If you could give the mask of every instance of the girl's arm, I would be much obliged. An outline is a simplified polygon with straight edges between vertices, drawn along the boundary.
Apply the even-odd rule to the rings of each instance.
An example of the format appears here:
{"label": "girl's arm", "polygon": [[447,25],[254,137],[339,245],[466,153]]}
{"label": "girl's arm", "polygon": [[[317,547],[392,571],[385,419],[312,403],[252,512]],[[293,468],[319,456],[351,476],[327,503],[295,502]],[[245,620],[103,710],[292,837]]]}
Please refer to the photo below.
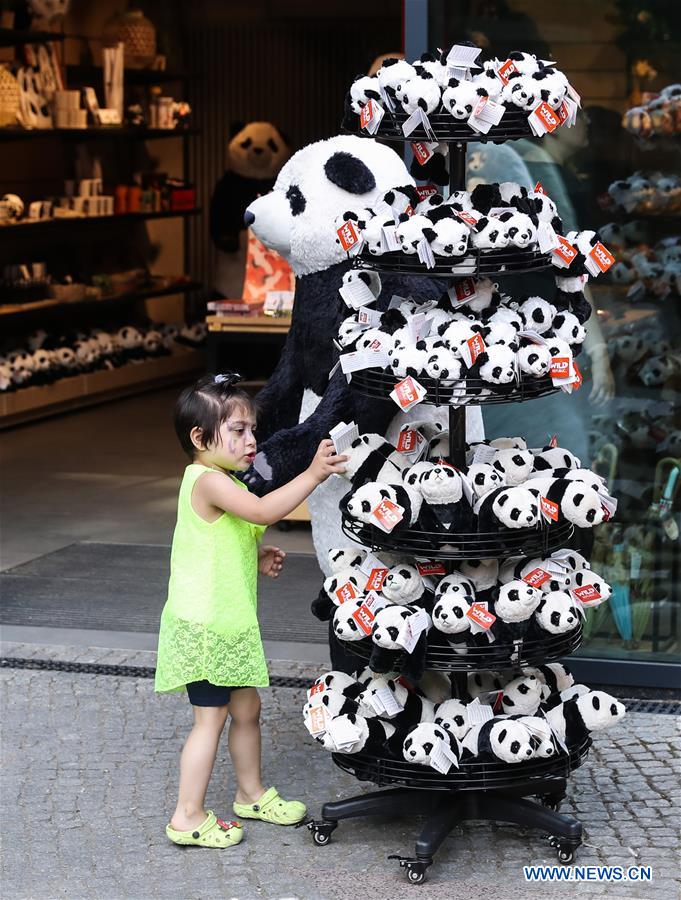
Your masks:
{"label": "girl's arm", "polygon": [[257,525],[271,525],[281,520],[303,502],[316,487],[332,474],[341,474],[344,470],[344,463],[348,457],[334,454],[333,442],[328,439],[321,442],[310,466],[298,476],[281,487],[263,497],[258,497],[237,486],[230,477],[217,472],[204,474],[196,484],[195,490],[200,492],[201,499],[215,507]]}

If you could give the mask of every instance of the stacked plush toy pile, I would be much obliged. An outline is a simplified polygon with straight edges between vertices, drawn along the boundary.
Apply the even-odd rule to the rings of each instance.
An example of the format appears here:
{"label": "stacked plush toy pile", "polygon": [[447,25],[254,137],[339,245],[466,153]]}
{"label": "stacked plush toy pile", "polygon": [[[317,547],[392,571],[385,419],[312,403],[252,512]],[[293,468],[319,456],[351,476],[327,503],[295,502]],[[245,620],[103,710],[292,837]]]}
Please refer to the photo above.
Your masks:
{"label": "stacked plush toy pile", "polygon": [[[368,667],[355,678],[333,670],[319,677],[310,690],[302,712],[308,729],[327,750],[401,759],[445,772],[471,763],[496,762],[521,765],[532,760],[558,757],[580,746],[589,734],[611,727],[625,715],[625,707],[611,695],[576,683],[568,669],[560,663],[526,669],[510,678],[494,672],[468,674],[468,698],[452,698],[450,680],[438,672],[427,672],[415,686],[396,675],[378,675]],[[323,732],[314,733],[323,724]]]}
{"label": "stacked plush toy pile", "polygon": [[630,285],[627,296],[635,302],[651,295],[664,299],[670,296],[675,297],[681,296],[681,239],[678,235],[664,238],[652,246],[640,238],[637,228],[622,226],[618,223],[610,223],[598,231],[617,254],[617,261],[609,271],[608,276],[615,284]]}
{"label": "stacked plush toy pile", "polygon": [[598,199],[604,209],[644,215],[660,215],[676,213],[681,209],[681,176],[658,172],[648,173],[637,171],[627,178],[615,181],[609,187],[606,195]]}
{"label": "stacked plush toy pile", "polygon": [[346,126],[364,124],[363,112],[370,102],[380,106],[381,112],[411,115],[420,110],[427,118],[441,113],[459,124],[468,123],[472,132],[484,130],[478,122],[481,105],[498,104],[500,108],[495,113],[495,124],[501,122],[507,110],[519,110],[531,115],[542,103],[556,113],[555,122],[570,121],[579,101],[566,76],[552,62],[539,60],[532,54],[520,51],[511,52],[507,59],[480,59],[480,50],[471,44],[462,43],[437,54],[426,53],[412,63],[402,59],[386,58],[375,76],[357,76],[346,97]]}
{"label": "stacked plush toy pile", "polygon": [[453,546],[457,535],[498,534],[500,547],[508,530],[537,527],[546,520],[549,524],[567,522],[581,528],[590,528],[609,518],[616,507],[602,478],[581,465],[580,459],[558,446],[530,450],[522,438],[504,438],[467,447],[467,472],[458,471],[447,458],[447,435],[428,422],[415,422],[405,426],[398,444],[402,451],[377,434],[360,435],[345,452],[349,457],[345,476],[353,485],[340,503],[345,517],[365,525],[382,526],[375,510],[385,498],[400,510],[401,519],[392,525],[391,532],[397,534],[408,529],[424,532],[424,536],[451,535]]}
{"label": "stacked plush toy pile", "polygon": [[625,112],[622,122],[625,129],[638,137],[645,138],[677,135],[681,130],[681,84],[670,84],[662,90],[659,95],[645,104],[631,108]]}
{"label": "stacked plush toy pile", "polygon": [[194,325],[153,323],[146,325],[126,325],[110,331],[99,328],[90,331],[49,335],[43,330],[36,331],[20,343],[9,345],[0,357],[0,392],[12,391],[28,387],[49,384],[64,378],[91,372],[117,368],[130,363],[136,363],[171,354],[177,343],[197,347],[205,340],[205,324],[199,323]]}

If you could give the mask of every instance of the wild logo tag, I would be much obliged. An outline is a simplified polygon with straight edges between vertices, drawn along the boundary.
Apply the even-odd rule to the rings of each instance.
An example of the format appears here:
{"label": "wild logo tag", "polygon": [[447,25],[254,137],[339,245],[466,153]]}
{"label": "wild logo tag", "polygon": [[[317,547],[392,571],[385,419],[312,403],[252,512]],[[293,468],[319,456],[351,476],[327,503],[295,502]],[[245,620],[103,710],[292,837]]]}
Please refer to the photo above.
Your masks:
{"label": "wild logo tag", "polygon": [[572,264],[578,253],[577,249],[565,238],[559,234],[558,236],[559,246],[555,248],[552,252],[554,256],[563,263],[563,267],[567,268]]}
{"label": "wild logo tag", "polygon": [[490,612],[481,603],[474,603],[469,609],[466,614],[472,621],[485,631],[489,630],[496,620],[496,616]]}
{"label": "wild logo tag", "polygon": [[419,434],[415,429],[407,429],[399,433],[399,435],[396,448],[398,452],[407,454],[415,450],[418,444]]}
{"label": "wild logo tag", "polygon": [[550,573],[546,572],[544,569],[537,567],[522,578],[530,587],[536,588],[540,588],[546,581],[550,580]]}
{"label": "wild logo tag", "polygon": [[435,194],[438,193],[438,188],[434,184],[430,183],[422,186],[417,186],[416,189],[420,202]]}
{"label": "wild logo tag", "polygon": [[385,497],[381,502],[373,511],[372,513],[377,522],[382,529],[387,532],[391,532],[394,528],[404,518],[404,509]]}
{"label": "wild logo tag", "polygon": [[416,561],[416,566],[419,573],[422,577],[425,577],[435,575],[445,575],[446,571],[444,563],[435,561],[421,562]]}
{"label": "wild logo tag", "polygon": [[429,143],[419,141],[417,142],[412,142],[411,147],[416,161],[421,165],[425,165],[434,154],[434,151]]}
{"label": "wild logo tag", "polygon": [[504,85],[508,84],[510,75],[519,71],[516,66],[513,60],[507,59],[499,68],[496,72],[497,77],[501,80]]}
{"label": "wild logo tag", "polygon": [[412,376],[408,376],[396,384],[394,389],[390,395],[391,397],[403,411],[407,411],[420,402],[427,392]]}
{"label": "wild logo tag", "polygon": [[587,606],[601,600],[601,595],[594,585],[585,585],[573,589],[572,592],[576,599],[580,600],[583,605]]}
{"label": "wild logo tag", "polygon": [[550,374],[552,379],[559,379],[568,378],[570,374],[570,359],[567,357],[554,357],[551,362]]}
{"label": "wild logo tag", "polygon": [[602,243],[598,242],[592,249],[589,254],[602,273],[606,272],[615,262],[615,258],[610,252]]}
{"label": "wild logo tag", "polygon": [[359,242],[360,238],[358,231],[354,223],[350,220],[347,220],[337,231],[342,247],[346,252],[348,251]]}
{"label": "wild logo tag", "polygon": [[367,636],[371,634],[375,617],[373,614],[364,603],[361,607],[352,613],[352,617],[356,622],[359,627]]}
{"label": "wild logo tag", "polygon": [[557,522],[559,517],[559,512],[560,508],[558,503],[554,502],[543,496],[540,498],[542,514],[547,521]]}
{"label": "wild logo tag", "polygon": [[335,593],[338,600],[341,605],[345,602],[354,599],[358,596],[357,592],[353,584],[348,581],[337,589]]}
{"label": "wild logo tag", "polygon": [[382,587],[389,570],[388,568],[374,568],[372,571],[366,583],[365,590],[370,591],[380,591]]}

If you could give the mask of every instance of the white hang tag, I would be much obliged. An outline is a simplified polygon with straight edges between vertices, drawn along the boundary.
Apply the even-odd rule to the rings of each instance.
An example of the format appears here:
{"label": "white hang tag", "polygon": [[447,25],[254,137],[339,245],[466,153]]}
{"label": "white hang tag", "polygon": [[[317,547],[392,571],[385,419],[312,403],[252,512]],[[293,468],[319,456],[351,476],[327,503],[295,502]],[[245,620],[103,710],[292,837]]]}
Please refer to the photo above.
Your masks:
{"label": "white hang tag", "polygon": [[466,709],[467,719],[470,726],[481,725],[495,717],[491,706],[487,705],[480,702],[479,698],[475,698],[472,702],[466,705]]}
{"label": "white hang tag", "polygon": [[383,107],[375,99],[369,99],[365,105],[361,110],[360,115],[360,127],[370,135],[375,135],[385,114]]}
{"label": "white hang tag", "polygon": [[452,393],[449,401],[449,405],[456,408],[466,404],[469,398],[465,381],[461,381],[454,384],[451,389]]}
{"label": "white hang tag", "polygon": [[447,56],[446,61],[447,67],[457,67],[466,69],[471,68],[480,68],[476,61],[481,52],[481,48],[472,46],[455,44],[451,48]]}
{"label": "white hang tag", "polygon": [[578,107],[581,107],[581,97],[572,85],[568,83],[567,95],[576,103]]}
{"label": "white hang tag", "polygon": [[367,552],[365,559],[359,564],[359,568],[362,573],[367,576],[370,576],[374,569],[385,568],[384,563],[376,556],[372,552]]}
{"label": "white hang tag", "polygon": [[408,425],[402,427],[399,435],[396,448],[399,453],[403,454],[412,465],[418,461],[423,456],[427,449],[427,442],[421,433]]}
{"label": "white hang tag", "polygon": [[433,252],[429,243],[424,236],[419,242],[417,246],[417,253],[419,261],[424,264],[427,268],[432,269],[435,265],[435,261]]}
{"label": "white hang tag", "polygon": [[395,111],[395,105],[392,99],[386,90],[384,86],[379,83],[379,92],[381,96],[382,101],[389,112],[394,113]]}
{"label": "white hang tag", "polygon": [[473,464],[492,464],[496,458],[497,450],[493,447],[486,444],[481,444],[476,446],[473,457]]}
{"label": "white hang tag", "polygon": [[539,249],[541,253],[547,253],[559,246],[558,236],[550,223],[540,220],[537,232]]}
{"label": "white hang tag", "polygon": [[330,437],[334,444],[335,449],[338,454],[343,453],[351,447],[353,442],[359,437],[359,429],[355,422],[348,423],[340,422],[329,431]]}
{"label": "white hang tag", "polygon": [[385,368],[388,363],[388,358],[387,351],[382,345],[374,349],[369,348],[362,351],[354,351],[341,355],[340,362],[342,371],[347,374],[368,368]]}
{"label": "white hang tag", "polygon": [[407,323],[408,330],[414,344],[420,340],[428,336],[432,320],[427,318],[425,313],[419,312],[410,317]]}
{"label": "white hang tag", "polygon": [[332,368],[329,372],[328,378],[329,382],[333,376],[340,368],[340,359],[336,361],[336,362]]}
{"label": "white hang tag", "polygon": [[467,121],[469,125],[477,131],[483,133],[488,133],[491,128],[499,124],[502,119],[506,109],[503,105],[483,96],[479,99]]}
{"label": "white hang tag", "polygon": [[599,493],[599,498],[602,506],[606,514],[606,521],[612,518],[616,513],[618,505],[618,500],[607,493]]}
{"label": "white hang tag", "polygon": [[571,568],[570,563],[566,560],[572,555],[572,551],[568,549],[560,549],[552,553],[550,558],[558,562],[566,569]]}
{"label": "white hang tag", "polygon": [[431,623],[430,617],[423,609],[419,609],[418,612],[408,618],[404,623],[397,637],[396,642],[404,648],[407,653],[412,653],[416,646],[422,632],[430,627]]}
{"label": "white hang tag", "polygon": [[388,309],[396,308],[400,308],[403,303],[404,303],[406,298],[399,295],[393,294],[388,306]]}
{"label": "white hang tag", "polygon": [[381,245],[384,252],[389,252],[398,251],[402,248],[396,234],[396,226],[388,226],[381,229]]}
{"label": "white hang tag", "polygon": [[409,136],[421,125],[429,141],[437,143],[437,139],[431,125],[428,117],[424,110],[419,107],[402,123],[402,128],[405,138]]}
{"label": "white hang tag", "polygon": [[360,325],[368,327],[376,327],[380,326],[382,312],[363,306],[358,311],[357,320]]}
{"label": "white hang tag", "polygon": [[309,716],[305,716],[304,723],[308,731],[313,738],[324,734],[327,730],[330,719],[328,712],[325,706],[321,705],[313,707],[310,711]]}
{"label": "white hang tag", "polygon": [[[383,608],[388,605],[388,601],[383,597],[377,594],[375,590],[369,590],[366,595],[364,601],[364,605],[369,612],[374,616]],[[379,560],[377,568],[381,569],[385,569],[385,567]]]}
{"label": "white hang tag", "polygon": [[523,330],[518,332],[518,338],[524,338],[539,346],[548,346],[547,342],[543,336],[532,330]]}
{"label": "white hang tag", "polygon": [[441,774],[448,774],[451,768],[452,763],[445,753],[445,741],[441,741],[435,744],[429,755],[430,762],[430,766]]}
{"label": "white hang tag", "polygon": [[397,715],[403,711],[403,707],[398,702],[394,694],[387,685],[374,693],[379,699],[385,714],[389,719]]}
{"label": "white hang tag", "polygon": [[455,66],[447,66],[447,79],[454,78],[460,81],[471,80],[471,74],[469,69],[467,68]]}
{"label": "white hang tag", "polygon": [[348,307],[355,309],[372,304],[377,299],[367,284],[362,279],[356,279],[349,283],[343,284],[339,290],[340,295]]}
{"label": "white hang tag", "polygon": [[378,691],[376,691],[370,695],[370,706],[375,710],[376,715],[380,717],[384,715],[386,711]]}
{"label": "white hang tag", "polygon": [[353,746],[358,740],[360,736],[360,730],[351,722],[346,718],[341,716],[333,719],[328,723],[326,730],[328,735],[339,750],[346,750]]}

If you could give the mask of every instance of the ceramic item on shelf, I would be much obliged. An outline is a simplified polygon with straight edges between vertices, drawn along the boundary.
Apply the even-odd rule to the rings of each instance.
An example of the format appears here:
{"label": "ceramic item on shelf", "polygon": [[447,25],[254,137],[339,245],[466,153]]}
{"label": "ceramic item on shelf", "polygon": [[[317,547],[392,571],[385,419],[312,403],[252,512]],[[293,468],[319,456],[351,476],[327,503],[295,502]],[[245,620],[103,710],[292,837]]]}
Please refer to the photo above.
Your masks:
{"label": "ceramic item on shelf", "polygon": [[0,127],[3,127],[15,125],[17,121],[17,115],[19,111],[20,93],[19,85],[16,79],[7,66],[0,66]]}
{"label": "ceramic item on shelf", "polygon": [[117,16],[110,20],[105,29],[104,39],[108,43],[123,42],[125,49],[125,66],[129,68],[144,68],[149,66],[154,62],[156,55],[156,30],[152,22],[146,18],[141,10],[133,9],[122,15]]}

